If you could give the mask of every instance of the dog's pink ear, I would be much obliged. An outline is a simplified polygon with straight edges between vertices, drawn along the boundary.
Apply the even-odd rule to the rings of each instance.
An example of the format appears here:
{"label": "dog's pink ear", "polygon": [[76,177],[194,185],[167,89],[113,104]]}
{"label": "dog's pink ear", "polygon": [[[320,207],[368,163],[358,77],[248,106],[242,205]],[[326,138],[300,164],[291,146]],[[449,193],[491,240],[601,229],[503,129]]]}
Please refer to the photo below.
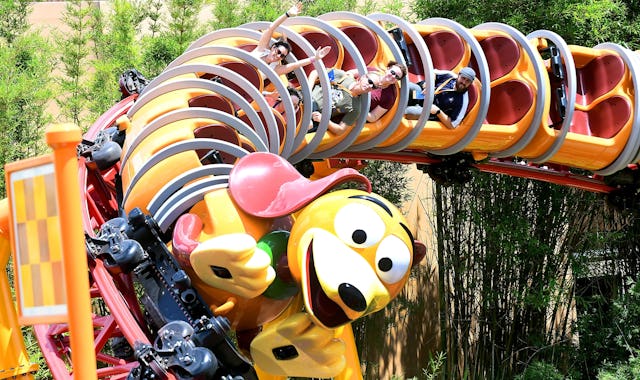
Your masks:
{"label": "dog's pink ear", "polygon": [[353,169],[347,168],[339,170],[319,180],[311,181],[303,176],[285,159],[272,153],[260,152],[255,152],[241,158],[235,165],[230,174],[229,183],[229,190],[233,199],[242,210],[252,215],[267,218],[273,218],[287,215],[300,209],[335,186],[350,181],[354,181],[364,184],[369,193],[371,189],[371,185],[368,179]]}

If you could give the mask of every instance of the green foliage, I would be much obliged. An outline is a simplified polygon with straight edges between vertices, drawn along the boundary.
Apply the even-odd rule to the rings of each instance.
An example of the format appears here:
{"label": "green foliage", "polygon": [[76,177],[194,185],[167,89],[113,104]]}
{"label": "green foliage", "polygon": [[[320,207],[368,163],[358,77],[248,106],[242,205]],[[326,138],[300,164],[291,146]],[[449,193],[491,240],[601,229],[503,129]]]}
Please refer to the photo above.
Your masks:
{"label": "green foliage", "polygon": [[[609,373],[612,365],[618,366],[625,364],[631,355],[637,355],[637,351],[640,347],[640,286],[636,281],[627,292],[615,299],[611,300],[601,295],[595,295],[591,297],[590,302],[583,306],[585,313],[581,315],[576,326],[580,337],[580,346],[577,352],[576,362],[590,364],[586,369],[588,376],[593,376],[600,366],[604,366]],[[638,368],[638,362],[629,361],[628,369]]]}
{"label": "green foliage", "polygon": [[599,380],[635,380],[640,378],[640,359],[639,357],[640,351],[635,350],[634,354],[630,355],[628,362],[617,363],[615,364],[605,363],[603,367],[599,371],[597,378]]}
{"label": "green foliage", "polygon": [[[417,0],[410,6],[419,19],[424,19],[432,17],[442,17],[452,19],[466,26],[474,26],[484,20],[483,14],[487,9],[483,7],[487,1],[479,0]],[[494,7],[499,8],[499,6]]]}
{"label": "green foliage", "polygon": [[323,1],[318,1],[310,2],[305,4],[304,14],[312,17],[320,15],[326,13],[337,11],[351,11],[355,10],[357,3],[355,0],[325,0]]}
{"label": "green foliage", "polygon": [[[230,28],[238,26],[246,23],[258,21],[270,21],[274,20],[288,10],[290,6],[294,4],[293,2],[283,2],[275,0],[251,0],[241,5],[232,0],[214,0],[213,5],[211,28],[215,29]],[[309,15],[306,3],[303,9],[303,15]]]}
{"label": "green foliage", "polygon": [[4,0],[0,2],[0,39],[5,40],[10,46],[14,42],[16,38],[24,33],[28,29],[27,16],[30,12],[30,2],[26,0]]}
{"label": "green foliage", "polygon": [[[590,46],[605,42],[628,42],[626,29],[623,25],[626,23],[627,11],[626,6],[618,0],[598,0],[596,1],[568,3],[558,17],[559,25],[558,32],[568,41],[575,41],[586,46]],[[571,27],[562,27],[564,25]]]}
{"label": "green foliage", "polygon": [[[41,140],[45,125],[51,120],[45,112],[47,102],[51,99],[50,79],[52,60],[52,51],[48,42],[36,34],[27,33],[27,17],[30,11],[27,1],[0,1],[0,75],[0,116],[3,131],[0,135],[0,199],[6,197],[4,164],[40,154],[44,151]],[[43,380],[50,377],[46,364],[31,329],[24,327],[22,331],[30,361],[39,365],[38,371],[35,375],[36,380]],[[16,295],[13,284],[14,279],[12,261],[10,256],[6,269],[12,296]]]}
{"label": "green foliage", "polygon": [[[283,2],[275,0],[250,0],[245,3],[239,4],[231,0],[215,0],[213,4],[213,20],[211,24],[212,28],[217,29],[234,27],[246,23],[256,21],[270,21],[274,20],[292,6],[295,2]],[[349,0],[345,2],[340,0],[324,0],[322,1],[305,1],[301,16],[307,16],[314,17],[326,13],[334,11],[352,11],[356,9],[356,0]]]}
{"label": "green foliage", "polygon": [[118,76],[127,69],[139,67],[140,61],[140,52],[137,37],[141,28],[141,23],[146,16],[140,7],[127,0],[118,0],[113,2],[113,11],[105,16],[100,12],[94,12],[92,16],[93,22],[92,37],[94,48],[93,73],[87,81],[89,100],[88,108],[91,112],[90,120],[94,120],[120,98],[120,94],[118,90]]}
{"label": "green foliage", "polygon": [[61,52],[60,60],[64,77],[59,79],[60,94],[56,101],[64,117],[79,126],[83,127],[85,122],[89,96],[89,89],[86,85],[86,78],[90,52],[88,46],[92,29],[91,16],[92,8],[89,3],[77,0],[67,2],[63,16],[63,21],[70,29],[69,33],[59,34],[56,39],[58,43],[58,48]]}
{"label": "green foliage", "polygon": [[429,360],[428,367],[422,369],[422,376],[415,376],[411,378],[405,378],[404,376],[396,374],[392,375],[391,380],[433,380],[438,379],[441,375],[441,371],[444,364],[446,358],[446,354],[442,352],[438,352],[435,357],[430,357]]}
{"label": "green foliage", "polygon": [[429,360],[428,367],[423,369],[424,380],[433,380],[437,379],[440,375],[443,367],[444,367],[446,357],[446,353],[442,352],[438,352],[434,357],[430,357]]}
{"label": "green foliage", "polygon": [[199,15],[205,0],[170,0],[167,4],[170,13],[169,28],[169,36],[179,45],[182,51],[187,48],[191,42],[202,34],[202,30],[198,28]]}
{"label": "green foliage", "polygon": [[156,76],[165,69],[167,65],[171,62],[184,51],[181,47],[175,40],[164,34],[162,34],[155,37],[144,38],[142,43],[143,47],[142,60],[141,66],[142,71],[147,78],[152,78]]}
{"label": "green foliage", "polygon": [[237,2],[233,0],[216,0],[213,5],[212,15],[213,17],[211,24],[213,30],[233,27],[251,20],[251,18],[247,19],[243,18],[242,13],[242,8],[237,6]]}
{"label": "green foliage", "polygon": [[166,29],[162,27],[160,7],[163,3],[151,0],[150,9],[143,15],[151,20],[150,28],[152,33],[139,39],[138,47],[133,46],[141,51],[140,55],[141,59],[135,65],[146,77],[150,79],[156,76],[165,69],[167,65],[184,52],[189,45],[203,34],[204,30],[199,25],[199,15],[204,4],[203,0],[193,1],[175,0],[167,3],[169,18]]}
{"label": "green foliage", "polygon": [[149,20],[149,29],[151,33],[150,37],[154,37],[160,32],[162,27],[161,20],[161,10],[164,3],[162,0],[150,0],[146,7],[139,7],[145,10],[145,15]]}
{"label": "green foliage", "polygon": [[366,167],[361,172],[370,179],[374,192],[384,197],[395,205],[400,206],[409,196],[407,189],[408,180],[404,175],[407,170],[406,165],[398,163],[385,161],[370,161]]}
{"label": "green foliage", "polygon": [[32,327],[22,327],[22,334],[24,338],[25,347],[29,355],[30,362],[38,364],[38,369],[34,376],[36,380],[47,380],[51,379],[51,373],[50,373],[45,360],[40,349],[38,342],[34,334]]}
{"label": "green foliage", "polygon": [[[419,19],[434,17],[450,18],[467,27],[472,27],[488,21],[505,23],[526,34],[539,29],[547,29],[556,32],[570,44],[578,44],[586,46],[592,46],[600,42],[606,41],[622,43],[636,41],[638,30],[632,24],[637,21],[636,16],[628,11],[629,7],[625,2],[617,0],[593,0],[589,1],[561,0],[552,2],[544,1],[510,0],[416,0],[412,7]],[[637,5],[632,6],[637,10]]]}
{"label": "green foliage", "polygon": [[537,380],[541,379],[550,380],[561,380],[565,379],[565,376],[557,370],[555,366],[551,364],[539,361],[533,361],[524,371],[524,372],[516,376],[513,380]]}
{"label": "green foliage", "polygon": [[[240,9],[239,18],[240,16],[240,23],[231,26],[231,27],[243,24],[244,23],[252,21],[262,21],[266,20],[269,21],[274,20],[288,10],[291,4],[272,0],[260,0],[256,1],[251,1],[247,3],[246,7]],[[302,11],[306,13],[306,9]]]}
{"label": "green foliage", "polygon": [[114,103],[120,99],[121,95],[119,91],[118,82],[119,76],[124,70],[121,63],[110,60],[96,61],[93,66],[95,71],[88,81],[87,86],[89,90],[90,101],[86,108],[89,112],[89,120],[95,120],[103,113],[111,107]]}
{"label": "green foliage", "polygon": [[137,42],[137,38],[141,29],[141,24],[146,14],[132,2],[125,0],[117,0],[113,2],[113,11],[110,16],[109,21],[109,30],[101,35],[105,36],[102,39],[103,43],[101,47],[102,54],[96,56],[97,60],[108,59],[117,62],[120,70],[133,67],[139,63],[139,48]]}
{"label": "green foliage", "polygon": [[410,22],[413,20],[414,16],[407,4],[401,0],[365,0],[363,1],[357,2],[353,11],[363,15],[368,15],[374,13],[386,13],[398,16]]}
{"label": "green foliage", "polygon": [[[45,125],[51,120],[45,113],[47,103],[51,96],[50,82],[51,50],[47,42],[36,35],[27,34],[16,37],[11,45],[1,45],[0,50],[0,120],[2,120],[2,133],[0,133],[0,178],[4,179],[4,164],[29,157],[35,156],[43,152],[44,148],[41,141]],[[5,197],[5,184],[3,179],[0,183],[0,198]]]}
{"label": "green foliage", "polygon": [[[436,187],[438,248],[440,272],[441,308],[444,312],[441,327],[448,358],[445,374],[458,378],[467,370],[471,378],[510,378],[522,370],[520,363],[528,363],[533,356],[545,359],[547,355],[557,360],[563,356],[553,354],[568,349],[550,337],[558,336],[558,342],[565,340],[567,332],[562,325],[554,326],[552,332],[548,331],[547,319],[550,312],[560,318],[568,318],[567,310],[558,307],[570,303],[572,284],[563,276],[569,269],[567,254],[574,249],[567,245],[566,229],[570,222],[579,223],[584,212],[590,211],[591,194],[575,193],[561,187],[522,179],[477,173],[469,185],[446,188]],[[569,229],[571,234],[578,234],[578,229]]]}

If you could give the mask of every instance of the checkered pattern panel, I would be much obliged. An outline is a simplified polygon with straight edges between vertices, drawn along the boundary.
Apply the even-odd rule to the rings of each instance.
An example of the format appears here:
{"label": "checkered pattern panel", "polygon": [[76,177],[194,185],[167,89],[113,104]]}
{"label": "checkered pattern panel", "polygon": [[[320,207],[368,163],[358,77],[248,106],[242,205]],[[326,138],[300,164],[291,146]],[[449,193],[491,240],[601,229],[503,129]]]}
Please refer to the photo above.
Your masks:
{"label": "checkered pattern panel", "polygon": [[23,309],[43,307],[66,304],[66,298],[63,277],[63,268],[57,204],[55,197],[55,180],[53,172],[29,178],[13,181],[14,192],[16,253],[19,257],[18,261],[21,290],[21,302]]}

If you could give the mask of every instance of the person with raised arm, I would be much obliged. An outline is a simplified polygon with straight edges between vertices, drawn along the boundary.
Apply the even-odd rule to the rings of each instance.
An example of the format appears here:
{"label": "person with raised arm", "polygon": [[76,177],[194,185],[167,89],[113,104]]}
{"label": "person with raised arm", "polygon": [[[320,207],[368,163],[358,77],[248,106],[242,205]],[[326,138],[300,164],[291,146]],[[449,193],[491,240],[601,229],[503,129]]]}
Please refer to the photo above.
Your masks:
{"label": "person with raised arm", "polygon": [[278,39],[271,45],[271,39],[275,31],[287,18],[297,16],[302,9],[302,2],[298,2],[286,12],[271,23],[268,28],[264,30],[258,44],[251,53],[266,62],[278,75],[284,75],[298,68],[313,63],[314,61],[323,59],[329,52],[331,47],[327,46],[319,48],[315,52],[314,56],[302,59],[289,63],[283,63],[285,59],[291,51],[291,45],[284,39]]}

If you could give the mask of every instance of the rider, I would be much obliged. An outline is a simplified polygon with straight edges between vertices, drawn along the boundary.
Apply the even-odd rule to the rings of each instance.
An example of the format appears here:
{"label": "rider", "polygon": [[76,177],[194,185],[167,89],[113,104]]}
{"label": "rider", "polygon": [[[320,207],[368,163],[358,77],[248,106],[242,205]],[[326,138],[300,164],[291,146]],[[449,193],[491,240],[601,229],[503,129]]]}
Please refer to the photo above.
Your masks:
{"label": "rider", "polygon": [[[456,76],[456,74],[450,71],[436,70],[434,98],[433,103],[431,107],[429,120],[442,122],[447,128],[454,129],[459,125],[465,114],[468,104],[468,90],[477,75],[471,67],[463,67]],[[406,107],[405,114],[411,118],[417,118],[423,112],[423,106],[419,105]],[[424,94],[427,90],[419,87],[416,83],[409,83],[409,90],[416,89]]]}

